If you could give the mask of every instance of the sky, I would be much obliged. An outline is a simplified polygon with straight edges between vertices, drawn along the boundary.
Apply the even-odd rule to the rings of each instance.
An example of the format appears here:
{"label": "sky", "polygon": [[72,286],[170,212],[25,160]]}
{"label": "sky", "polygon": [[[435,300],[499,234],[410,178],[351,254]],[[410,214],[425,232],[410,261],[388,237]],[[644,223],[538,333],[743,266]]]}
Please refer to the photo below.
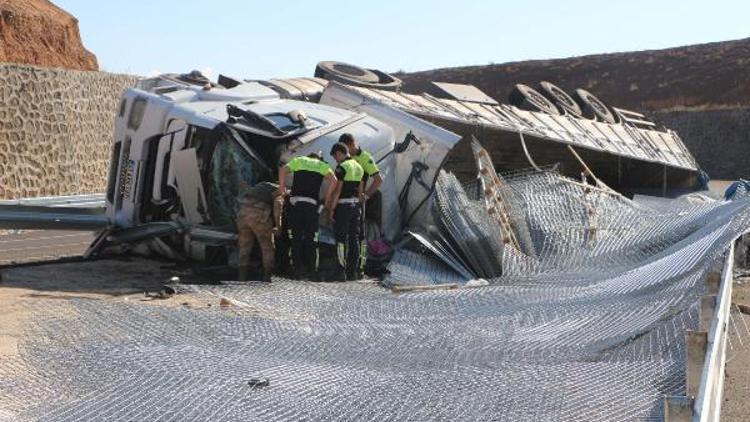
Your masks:
{"label": "sky", "polygon": [[279,1],[225,0],[202,1],[186,0],[51,0],[77,18],[85,47],[97,55],[101,69],[110,72],[144,75],[165,72],[185,72],[199,68],[215,77],[220,73],[241,78],[259,78],[312,76],[317,61],[337,60],[392,72],[575,56],[611,52],[653,49],[750,37],[750,1],[731,0],[631,1],[602,0],[516,1],[430,0]]}

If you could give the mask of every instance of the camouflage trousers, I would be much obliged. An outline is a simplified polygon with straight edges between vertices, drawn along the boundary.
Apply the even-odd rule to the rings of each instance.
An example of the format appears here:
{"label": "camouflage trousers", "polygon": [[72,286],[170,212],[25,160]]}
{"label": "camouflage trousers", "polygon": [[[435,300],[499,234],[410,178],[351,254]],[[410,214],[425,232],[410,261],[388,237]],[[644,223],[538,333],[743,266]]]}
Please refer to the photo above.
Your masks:
{"label": "camouflage trousers", "polygon": [[239,270],[238,279],[243,282],[247,279],[250,268],[250,259],[256,239],[261,250],[264,279],[270,278],[274,268],[274,249],[272,229],[274,225],[271,205],[266,203],[249,199],[245,199],[241,203],[237,218],[239,261]]}

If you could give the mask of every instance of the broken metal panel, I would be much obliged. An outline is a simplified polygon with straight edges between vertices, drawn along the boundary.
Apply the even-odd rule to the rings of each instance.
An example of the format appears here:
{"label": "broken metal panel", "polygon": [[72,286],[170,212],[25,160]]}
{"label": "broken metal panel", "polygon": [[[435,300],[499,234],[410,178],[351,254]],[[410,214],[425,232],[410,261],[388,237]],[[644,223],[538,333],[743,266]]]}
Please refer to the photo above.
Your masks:
{"label": "broken metal panel", "polygon": [[423,246],[449,267],[466,280],[470,280],[476,277],[467,266],[453,254],[447,251],[437,242],[433,242],[425,236],[419,233],[411,231],[406,232],[419,242]]}
{"label": "broken metal panel", "polygon": [[[430,255],[409,250],[405,248],[399,248],[394,253],[394,255],[388,265],[390,275],[383,281],[385,285],[389,287],[397,285],[425,285],[451,283],[462,285],[472,278],[470,272],[464,268],[460,268],[464,275],[460,274],[449,265],[441,260],[432,259]],[[419,240],[420,244],[424,241],[431,245],[427,239],[423,237]]]}
{"label": "broken metal panel", "polygon": [[106,240],[113,244],[142,242],[142,241],[172,234],[182,229],[183,225],[175,221],[165,221],[161,222],[152,222],[111,232],[106,236]]}
{"label": "broken metal panel", "polygon": [[505,240],[510,233],[504,233],[505,227],[497,224],[483,204],[478,201],[469,198],[466,192],[454,175],[441,171],[440,175],[436,184],[434,201],[432,207],[433,219],[440,233],[439,239],[444,245],[445,253],[453,257],[457,261],[463,262],[475,277],[487,279],[500,276],[503,272],[502,261],[503,251],[506,246]]}

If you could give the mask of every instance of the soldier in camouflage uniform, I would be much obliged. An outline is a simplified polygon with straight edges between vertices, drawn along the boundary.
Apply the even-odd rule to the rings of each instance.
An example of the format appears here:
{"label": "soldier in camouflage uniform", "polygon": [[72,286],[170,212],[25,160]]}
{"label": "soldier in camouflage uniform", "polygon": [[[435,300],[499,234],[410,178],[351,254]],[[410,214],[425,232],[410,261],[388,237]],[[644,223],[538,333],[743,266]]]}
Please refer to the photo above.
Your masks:
{"label": "soldier in camouflage uniform", "polygon": [[257,239],[261,250],[264,282],[270,282],[274,267],[274,237],[281,226],[281,214],[284,198],[278,193],[278,185],[270,182],[261,182],[249,189],[240,202],[240,207],[236,221],[238,232],[239,266],[238,280],[247,281],[249,270],[249,263],[253,247]]}

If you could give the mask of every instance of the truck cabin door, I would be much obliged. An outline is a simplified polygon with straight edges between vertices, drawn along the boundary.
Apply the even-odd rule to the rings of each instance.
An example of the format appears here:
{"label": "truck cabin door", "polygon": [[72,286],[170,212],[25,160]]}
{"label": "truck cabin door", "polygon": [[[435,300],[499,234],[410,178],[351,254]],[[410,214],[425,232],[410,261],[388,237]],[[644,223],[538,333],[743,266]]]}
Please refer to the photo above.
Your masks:
{"label": "truck cabin door", "polygon": [[152,196],[151,201],[156,205],[164,205],[177,190],[175,180],[174,166],[172,162],[174,153],[185,148],[187,139],[188,127],[185,121],[178,119],[174,119],[169,122],[165,135],[160,138],[155,158],[154,174]]}

